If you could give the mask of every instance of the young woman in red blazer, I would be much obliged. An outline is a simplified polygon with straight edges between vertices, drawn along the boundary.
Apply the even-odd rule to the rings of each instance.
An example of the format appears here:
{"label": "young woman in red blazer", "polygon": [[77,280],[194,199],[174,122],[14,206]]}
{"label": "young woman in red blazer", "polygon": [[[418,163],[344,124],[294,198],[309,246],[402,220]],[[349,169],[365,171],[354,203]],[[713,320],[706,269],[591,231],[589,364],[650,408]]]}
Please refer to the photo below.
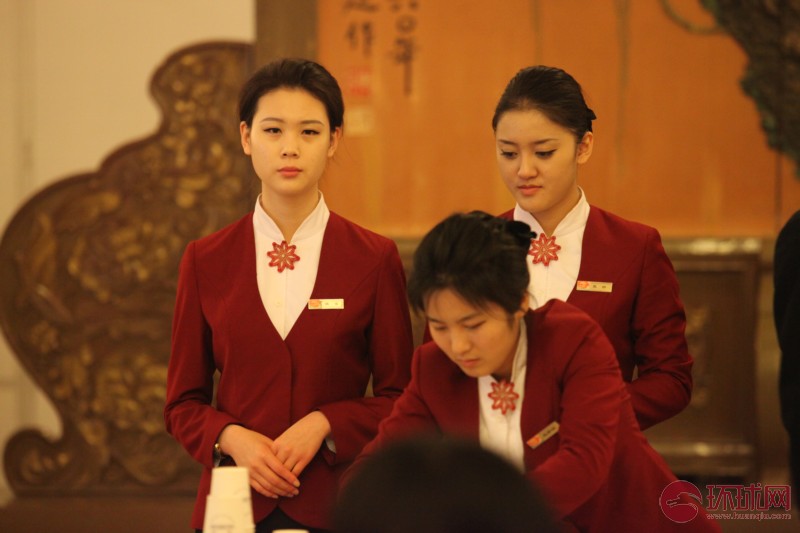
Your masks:
{"label": "young woman in red blazer", "polygon": [[411,381],[389,415],[380,425],[377,438],[367,446],[350,472],[388,442],[426,432],[439,432],[473,440],[504,457],[540,489],[560,520],[580,531],[604,533],[614,531],[683,532],[720,531],[698,503],[678,493],[662,502],[662,494],[676,479],[660,456],[649,446],[637,423],[614,351],[599,325],[587,314],[571,304],[554,299],[531,311],[527,291],[529,276],[526,259],[532,236],[527,225],[477,213],[453,215],[434,228],[422,241],[416,252],[408,289],[411,306],[425,314],[433,341],[420,346],[413,355]]}
{"label": "young woman in red blazer", "polygon": [[516,201],[515,208],[501,216],[527,223],[538,236],[532,243],[527,260],[531,276],[529,290],[531,306],[536,309],[552,299],[567,301],[584,310],[601,325],[616,351],[623,378],[627,382],[637,420],[641,428],[645,429],[682,411],[690,401],[692,386],[691,370],[692,364],[685,337],[686,320],[674,269],[664,250],[658,232],[653,228],[623,219],[588,203],[585,193],[578,185],[578,167],[589,160],[593,146],[592,121],[597,117],[586,104],[579,85],[572,76],[557,68],[536,66],[523,69],[509,82],[497,105],[492,122],[496,140],[497,160],[502,179]]}
{"label": "young woman in red blazer", "polygon": [[[395,243],[330,212],[317,185],[342,136],[344,106],[339,85],[326,69],[313,61],[285,59],[271,63],[254,74],[242,89],[239,106],[241,142],[262,184],[254,212],[225,228],[188,245],[180,267],[165,411],[166,429],[204,466],[191,526],[201,529],[212,468],[221,461],[248,467],[257,532],[296,527],[317,531],[326,526],[339,475],[376,433],[378,422],[385,417],[408,381],[412,338],[402,265]],[[364,397],[371,376],[374,396]],[[214,372],[219,372],[219,386],[214,391]]]}

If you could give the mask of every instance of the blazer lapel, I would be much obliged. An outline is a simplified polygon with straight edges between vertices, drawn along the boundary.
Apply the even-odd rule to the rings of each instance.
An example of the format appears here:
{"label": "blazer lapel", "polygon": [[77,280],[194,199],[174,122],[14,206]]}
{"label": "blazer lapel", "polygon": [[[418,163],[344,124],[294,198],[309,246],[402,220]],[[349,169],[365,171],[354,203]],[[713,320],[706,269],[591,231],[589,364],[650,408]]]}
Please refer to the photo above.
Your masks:
{"label": "blazer lapel", "polygon": [[[620,259],[615,253],[615,243],[608,227],[597,208],[591,207],[585,230],[583,239],[581,261],[577,281],[602,282],[615,282],[624,265],[620,265]],[[600,316],[605,305],[609,298],[609,293],[586,291],[580,291],[574,286],[567,301],[589,312],[593,316]]]}
{"label": "blazer lapel", "polygon": [[[366,257],[358,245],[358,238],[345,219],[331,211],[323,238],[318,269],[313,289],[311,295],[311,299],[344,299],[347,306],[347,297],[366,277],[370,270],[377,267],[377,260],[374,255]],[[319,327],[319,321],[310,320],[310,313],[317,313],[321,311],[310,311],[306,305],[301,312],[296,322],[287,336],[287,340],[294,335],[308,334],[310,328]]]}
{"label": "blazer lapel", "polygon": [[559,441],[557,434],[534,448],[529,443],[530,439],[538,435],[553,422],[560,422],[560,395],[556,396],[558,387],[554,385],[556,378],[552,363],[552,354],[541,353],[536,337],[538,332],[536,331],[538,315],[530,311],[526,316],[528,347],[525,386],[525,395],[522,406],[520,426],[523,441],[524,459],[526,469],[530,470],[534,468],[552,454]]}
{"label": "blazer lapel", "polygon": [[345,225],[343,219],[331,211],[330,217],[326,226],[323,238],[317,275],[312,293],[312,298],[329,298],[344,297],[341,293],[342,286],[346,284],[346,277],[348,263],[353,261],[353,251],[344,238]]}
{"label": "blazer lapel", "polygon": [[[453,386],[453,394],[444,401],[450,404],[447,412],[452,412],[454,416],[452,421],[455,431],[457,431],[466,438],[478,441],[480,437],[479,425],[480,423],[480,407],[478,395],[478,383],[477,379],[466,376],[460,369],[456,368],[456,370],[460,376],[456,376]],[[453,405],[459,406],[453,410]]]}
{"label": "blazer lapel", "polygon": [[247,216],[237,231],[237,236],[227,260],[235,262],[237,266],[231,275],[229,281],[232,286],[232,302],[240,302],[242,307],[263,325],[263,333],[270,339],[270,344],[283,341],[273,324],[264,306],[259,290],[257,280],[255,249],[255,237],[252,216]]}

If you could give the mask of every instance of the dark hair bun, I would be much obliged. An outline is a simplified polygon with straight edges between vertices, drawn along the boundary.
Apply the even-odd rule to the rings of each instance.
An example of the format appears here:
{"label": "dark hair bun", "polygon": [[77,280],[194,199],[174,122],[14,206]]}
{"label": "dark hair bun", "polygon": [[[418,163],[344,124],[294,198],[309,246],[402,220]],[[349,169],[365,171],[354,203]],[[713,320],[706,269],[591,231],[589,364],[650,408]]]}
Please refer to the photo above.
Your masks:
{"label": "dark hair bun", "polygon": [[439,290],[450,289],[457,293],[466,301],[478,307],[493,302],[512,314],[519,309],[520,302],[527,290],[529,279],[526,259],[533,234],[527,224],[496,217],[481,211],[451,215],[436,226],[423,238],[414,255],[413,266],[408,282],[409,303],[417,310],[424,310],[428,296]]}

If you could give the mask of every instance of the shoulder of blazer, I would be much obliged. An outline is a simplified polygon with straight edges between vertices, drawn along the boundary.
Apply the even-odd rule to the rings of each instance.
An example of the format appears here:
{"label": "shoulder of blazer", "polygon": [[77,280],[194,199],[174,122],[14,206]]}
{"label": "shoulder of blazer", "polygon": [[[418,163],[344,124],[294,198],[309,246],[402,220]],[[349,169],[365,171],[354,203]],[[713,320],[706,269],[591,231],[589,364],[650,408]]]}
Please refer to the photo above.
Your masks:
{"label": "shoulder of blazer", "polygon": [[[599,324],[589,315],[585,311],[570,303],[554,299],[535,310],[529,311],[526,315],[527,334],[529,346],[529,353],[531,357],[542,357],[548,360],[554,368],[563,368],[568,362],[580,344],[588,337],[600,337],[606,339]],[[613,348],[608,344],[609,353],[613,356]]]}
{"label": "shoulder of blazer", "polygon": [[594,319],[583,310],[573,304],[556,299],[552,299],[537,309],[528,311],[525,318],[528,329],[528,336],[536,343],[540,343],[546,339],[557,343],[572,342],[568,339],[580,341],[585,333],[593,329],[601,328]]}
{"label": "shoulder of blazer", "polygon": [[326,230],[325,241],[329,239],[333,240],[337,249],[343,247],[353,248],[358,250],[362,254],[365,252],[372,252],[377,255],[383,255],[387,248],[392,249],[396,249],[395,243],[390,239],[365,228],[331,211],[330,216]]}
{"label": "shoulder of blazer", "polygon": [[241,276],[255,275],[255,242],[252,212],[217,231],[190,243],[187,248],[183,261],[188,259],[187,255],[191,249],[194,268],[199,280],[210,281],[212,286],[216,286],[224,280],[231,282]]}
{"label": "shoulder of blazer", "polygon": [[248,240],[254,243],[253,213],[250,212],[238,220],[204,237],[193,241],[196,253],[200,257],[211,255],[216,255],[220,253],[228,253],[231,247],[240,246],[242,242]]}
{"label": "shoulder of blazer", "polygon": [[[591,204],[587,226],[591,228],[602,236],[606,235],[613,236],[623,236],[627,239],[645,240],[647,236],[658,231],[647,225],[625,219],[619,216],[595,206]],[[496,216],[508,220],[513,220],[514,208]]]}
{"label": "shoulder of blazer", "polygon": [[657,229],[638,222],[628,220],[602,209],[592,205],[590,209],[589,217],[587,221],[587,232],[591,232],[591,238],[607,236],[617,240],[633,241],[641,243],[658,234]]}
{"label": "shoulder of blazer", "polygon": [[428,341],[417,348],[415,352],[415,356],[418,368],[423,369],[426,377],[434,376],[438,379],[445,375],[449,375],[457,377],[462,377],[466,379],[473,379],[465,375],[453,361],[436,345],[434,341]]}

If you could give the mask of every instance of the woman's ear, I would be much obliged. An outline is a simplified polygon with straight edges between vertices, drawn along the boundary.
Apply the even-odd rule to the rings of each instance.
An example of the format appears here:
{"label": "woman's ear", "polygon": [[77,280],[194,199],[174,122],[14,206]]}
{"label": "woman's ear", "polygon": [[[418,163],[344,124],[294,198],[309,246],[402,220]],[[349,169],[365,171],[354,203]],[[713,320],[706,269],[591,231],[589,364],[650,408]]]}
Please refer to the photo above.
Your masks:
{"label": "woman's ear", "polygon": [[524,293],[520,306],[520,311],[519,309],[520,316],[524,316],[528,311],[530,308],[529,297],[527,292]]}
{"label": "woman's ear", "polygon": [[576,159],[578,164],[582,164],[588,161],[592,153],[593,145],[593,132],[586,132],[583,137],[577,145],[576,150]]}
{"label": "woman's ear", "polygon": [[330,145],[328,151],[328,158],[333,157],[334,154],[338,146],[339,141],[342,135],[342,127],[340,126],[335,129],[331,134]]}
{"label": "woman's ear", "polygon": [[247,125],[243,120],[240,124],[240,132],[241,142],[243,150],[246,155],[252,155],[251,151],[250,138],[250,129]]}

